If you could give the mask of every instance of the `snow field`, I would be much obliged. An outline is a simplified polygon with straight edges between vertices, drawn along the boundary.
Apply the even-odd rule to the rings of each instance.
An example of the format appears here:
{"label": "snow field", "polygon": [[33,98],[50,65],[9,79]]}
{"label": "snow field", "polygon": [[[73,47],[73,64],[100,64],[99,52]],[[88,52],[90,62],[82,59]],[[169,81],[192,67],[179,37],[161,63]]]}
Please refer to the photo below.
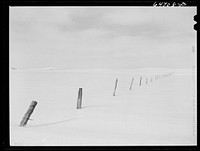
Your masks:
{"label": "snow field", "polygon": [[[156,80],[155,77],[158,74],[162,75],[173,71],[164,69],[159,71],[150,70],[120,71],[103,71],[59,72],[55,71],[51,72],[45,71],[11,71],[10,78],[10,117],[11,145],[17,145],[21,146],[26,145],[51,145],[55,146],[59,145],[63,146],[74,145],[144,145],[181,144],[195,144],[194,124],[192,121],[194,114],[192,108],[193,103],[192,96],[193,92],[192,87],[192,80],[190,72],[188,74],[178,71],[170,76]],[[39,102],[31,117],[31,119],[26,127],[19,127],[19,123],[32,100]],[[83,96],[82,109],[77,110],[76,106],[78,94],[78,88],[83,87]],[[114,84],[117,77],[118,79],[118,84],[116,96],[112,96],[114,89]],[[133,76],[134,79],[132,90],[128,90]],[[143,76],[142,86],[139,86],[139,78]],[[148,84],[146,84],[146,78],[150,79],[153,76],[153,81],[148,80]]]}

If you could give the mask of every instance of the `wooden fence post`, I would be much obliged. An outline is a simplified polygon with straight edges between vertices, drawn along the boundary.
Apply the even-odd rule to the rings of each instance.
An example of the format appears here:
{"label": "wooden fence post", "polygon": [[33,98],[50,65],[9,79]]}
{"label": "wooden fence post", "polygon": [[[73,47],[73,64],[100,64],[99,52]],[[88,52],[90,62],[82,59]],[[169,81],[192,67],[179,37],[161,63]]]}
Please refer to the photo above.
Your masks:
{"label": "wooden fence post", "polygon": [[148,78],[146,78],[146,85],[148,82]]}
{"label": "wooden fence post", "polygon": [[132,86],[134,79],[133,77],[131,83],[129,90],[133,89],[132,88]]}
{"label": "wooden fence post", "polygon": [[140,77],[140,78],[140,84],[139,84],[141,87],[142,77]]}
{"label": "wooden fence post", "polygon": [[78,94],[77,105],[77,109],[81,109],[82,103],[82,88],[79,88]]}
{"label": "wooden fence post", "polygon": [[116,95],[116,91],[118,82],[118,79],[116,79],[115,84],[115,88],[113,94],[114,97]]}
{"label": "wooden fence post", "polygon": [[26,126],[27,123],[30,117],[33,112],[35,107],[36,107],[37,103],[36,101],[32,101],[30,106],[29,107],[29,108],[22,119],[20,123],[20,126]]}

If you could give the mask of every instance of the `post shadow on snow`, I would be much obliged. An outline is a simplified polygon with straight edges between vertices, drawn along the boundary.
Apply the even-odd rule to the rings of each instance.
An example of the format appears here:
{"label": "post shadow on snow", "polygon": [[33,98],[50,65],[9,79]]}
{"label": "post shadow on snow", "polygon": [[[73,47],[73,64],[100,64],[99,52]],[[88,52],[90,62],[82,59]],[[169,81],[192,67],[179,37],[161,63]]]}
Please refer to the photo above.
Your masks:
{"label": "post shadow on snow", "polygon": [[78,118],[72,118],[70,119],[65,120],[54,122],[48,123],[39,125],[35,125],[29,126],[27,127],[35,127],[48,126],[55,125],[67,122],[72,121]]}
{"label": "post shadow on snow", "polygon": [[112,105],[95,105],[87,106],[83,106],[82,109],[87,108],[91,108],[98,107],[96,108],[100,107],[111,106],[115,105],[114,104]]}

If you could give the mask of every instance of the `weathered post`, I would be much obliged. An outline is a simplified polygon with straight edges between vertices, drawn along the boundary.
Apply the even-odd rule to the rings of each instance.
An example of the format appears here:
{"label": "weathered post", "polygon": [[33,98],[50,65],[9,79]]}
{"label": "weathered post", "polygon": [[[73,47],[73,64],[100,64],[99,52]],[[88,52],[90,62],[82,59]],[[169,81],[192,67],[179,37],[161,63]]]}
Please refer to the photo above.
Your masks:
{"label": "weathered post", "polygon": [[152,81],[152,76],[151,78],[151,83]]}
{"label": "weathered post", "polygon": [[140,84],[139,84],[141,87],[142,77],[140,77],[140,78]]}
{"label": "weathered post", "polygon": [[115,84],[114,93],[113,91],[113,96],[117,95],[116,94],[116,92],[118,81],[118,79],[116,79]]}
{"label": "weathered post", "polygon": [[146,85],[148,82],[148,78],[146,78]]}
{"label": "weathered post", "polygon": [[20,123],[20,126],[26,126],[27,123],[30,117],[33,112],[35,107],[36,107],[37,103],[36,101],[32,101],[30,107],[29,105],[29,109],[28,109]]}
{"label": "weathered post", "polygon": [[82,103],[82,88],[79,88],[78,94],[77,105],[77,109],[81,109]]}
{"label": "weathered post", "polygon": [[129,90],[133,89],[132,88],[132,86],[134,79],[133,77],[131,83]]}

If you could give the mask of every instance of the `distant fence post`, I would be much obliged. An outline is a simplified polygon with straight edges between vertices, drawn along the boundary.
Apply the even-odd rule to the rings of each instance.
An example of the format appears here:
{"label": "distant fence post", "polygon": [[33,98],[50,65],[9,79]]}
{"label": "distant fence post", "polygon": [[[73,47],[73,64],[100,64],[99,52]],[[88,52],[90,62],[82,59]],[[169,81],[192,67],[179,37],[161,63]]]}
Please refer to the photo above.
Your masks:
{"label": "distant fence post", "polygon": [[35,107],[36,107],[37,103],[36,101],[32,101],[30,106],[29,107],[29,108],[22,119],[20,123],[20,126],[26,126],[27,123],[30,117],[33,112]]}
{"label": "distant fence post", "polygon": [[81,109],[82,103],[82,88],[79,88],[78,94],[77,105],[77,109]]}
{"label": "distant fence post", "polygon": [[148,78],[146,78],[146,85],[148,82]]}
{"label": "distant fence post", "polygon": [[118,79],[116,79],[115,84],[115,88],[113,94],[114,97],[116,95],[116,91],[118,82]]}
{"label": "distant fence post", "polygon": [[140,78],[140,84],[139,84],[141,87],[142,77],[140,77]]}
{"label": "distant fence post", "polygon": [[134,79],[133,77],[131,83],[129,90],[133,89],[132,88],[132,86]]}

